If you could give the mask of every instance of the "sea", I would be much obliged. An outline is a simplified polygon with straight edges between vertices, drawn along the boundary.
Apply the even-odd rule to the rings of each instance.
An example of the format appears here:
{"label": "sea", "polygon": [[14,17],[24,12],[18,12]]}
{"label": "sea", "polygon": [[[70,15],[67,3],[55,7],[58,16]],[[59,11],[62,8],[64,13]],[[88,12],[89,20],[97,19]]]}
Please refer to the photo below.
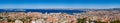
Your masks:
{"label": "sea", "polygon": [[46,13],[46,12],[49,13],[65,13],[69,14],[78,13],[85,12],[87,11],[80,10],[76,10],[64,9],[0,9],[0,12],[27,12],[25,13],[30,12],[35,12]]}

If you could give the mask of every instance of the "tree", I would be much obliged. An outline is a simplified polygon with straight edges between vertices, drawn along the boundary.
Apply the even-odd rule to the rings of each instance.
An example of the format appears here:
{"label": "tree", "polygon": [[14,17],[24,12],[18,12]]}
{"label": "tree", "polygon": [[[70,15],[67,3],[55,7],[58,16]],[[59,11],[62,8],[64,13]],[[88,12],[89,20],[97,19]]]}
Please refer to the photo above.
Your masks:
{"label": "tree", "polygon": [[86,19],[84,18],[82,19],[78,18],[77,20],[78,22],[76,23],[85,23]]}
{"label": "tree", "polygon": [[118,20],[114,20],[116,21],[112,21],[109,23],[120,23],[120,21]]}
{"label": "tree", "polygon": [[93,22],[98,23],[107,23],[107,22],[95,21]]}

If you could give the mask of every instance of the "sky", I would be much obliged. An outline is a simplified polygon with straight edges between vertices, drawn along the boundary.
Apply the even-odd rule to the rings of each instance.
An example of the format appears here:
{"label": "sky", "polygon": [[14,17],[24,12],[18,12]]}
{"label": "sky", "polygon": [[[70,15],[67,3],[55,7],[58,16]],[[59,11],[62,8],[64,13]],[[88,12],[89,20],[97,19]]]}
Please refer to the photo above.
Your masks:
{"label": "sky", "polygon": [[52,9],[50,8],[55,9],[101,9],[114,8],[120,8],[120,0],[0,0],[0,9]]}

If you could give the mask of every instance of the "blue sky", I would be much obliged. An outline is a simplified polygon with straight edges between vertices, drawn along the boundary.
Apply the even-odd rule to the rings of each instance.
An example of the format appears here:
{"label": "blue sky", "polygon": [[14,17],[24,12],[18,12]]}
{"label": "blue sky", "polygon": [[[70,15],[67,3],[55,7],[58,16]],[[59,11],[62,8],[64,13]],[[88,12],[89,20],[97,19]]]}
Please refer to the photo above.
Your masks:
{"label": "blue sky", "polygon": [[0,0],[0,9],[45,9],[56,8],[60,9],[58,8],[63,8],[68,9],[66,8],[71,9],[82,9],[86,8],[91,9],[99,9],[112,8],[120,8],[120,0]]}

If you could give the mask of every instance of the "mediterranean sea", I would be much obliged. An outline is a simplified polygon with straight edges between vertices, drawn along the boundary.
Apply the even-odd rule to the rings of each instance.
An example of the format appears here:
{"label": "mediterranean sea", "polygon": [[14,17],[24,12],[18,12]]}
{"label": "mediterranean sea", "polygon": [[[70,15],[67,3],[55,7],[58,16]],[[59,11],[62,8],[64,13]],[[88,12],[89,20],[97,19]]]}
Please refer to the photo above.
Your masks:
{"label": "mediterranean sea", "polygon": [[73,10],[61,9],[0,9],[0,12],[27,12],[25,13],[30,12],[35,12],[46,13],[46,12],[49,13],[65,13],[70,14],[77,13],[86,12],[82,10]]}

